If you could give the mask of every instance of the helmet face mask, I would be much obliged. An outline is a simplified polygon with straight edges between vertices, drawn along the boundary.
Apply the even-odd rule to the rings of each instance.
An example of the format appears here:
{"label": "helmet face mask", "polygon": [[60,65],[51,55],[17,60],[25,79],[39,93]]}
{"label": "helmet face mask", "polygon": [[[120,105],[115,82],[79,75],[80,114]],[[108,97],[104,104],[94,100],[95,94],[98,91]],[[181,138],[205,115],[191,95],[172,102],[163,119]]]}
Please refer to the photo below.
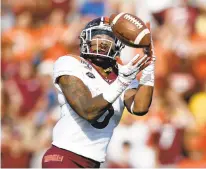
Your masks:
{"label": "helmet face mask", "polygon": [[112,59],[112,57],[115,53],[114,54],[115,50],[115,45],[113,39],[112,41],[108,39],[100,38],[92,38],[91,42],[90,40],[89,53],[92,54],[99,56],[108,57]]}
{"label": "helmet face mask", "polygon": [[[124,46],[121,41],[118,40],[114,35],[112,31],[111,27],[108,22],[105,22],[106,18],[104,17],[100,17],[102,18],[98,18],[88,23],[88,25],[83,30],[80,35],[81,45],[80,43],[81,51],[81,55],[83,55],[83,57],[88,57],[92,58],[97,57],[105,58],[115,60],[115,57],[119,55],[121,51]],[[97,35],[106,35],[110,37],[109,39],[105,38],[92,38],[96,36]],[[102,50],[100,46],[103,44],[106,44],[106,49],[104,50]],[[92,45],[96,45],[95,47]]]}

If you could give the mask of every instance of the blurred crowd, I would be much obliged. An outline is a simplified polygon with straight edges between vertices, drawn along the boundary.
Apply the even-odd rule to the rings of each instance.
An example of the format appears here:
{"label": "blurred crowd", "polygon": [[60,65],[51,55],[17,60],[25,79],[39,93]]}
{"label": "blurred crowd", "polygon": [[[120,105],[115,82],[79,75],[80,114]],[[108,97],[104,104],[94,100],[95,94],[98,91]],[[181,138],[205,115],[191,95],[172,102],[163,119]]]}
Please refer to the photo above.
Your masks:
{"label": "blurred crowd", "polygon": [[[1,21],[1,145],[1,168],[32,168],[41,167],[41,157],[51,144],[53,127],[60,117],[60,113],[55,89],[52,80],[53,63],[58,57],[70,53],[79,55],[79,33],[86,23],[99,16],[109,16],[113,13],[128,12],[137,15],[146,22],[150,22],[150,28],[152,32],[156,58],[155,85],[154,98],[148,114],[140,117],[131,115],[125,109],[120,125],[115,129],[113,137],[109,146],[107,160],[101,167],[118,168],[169,167],[206,167],[206,39],[206,0],[200,0],[84,0],[2,0]],[[126,47],[121,56],[125,64],[136,53],[143,50]]]}

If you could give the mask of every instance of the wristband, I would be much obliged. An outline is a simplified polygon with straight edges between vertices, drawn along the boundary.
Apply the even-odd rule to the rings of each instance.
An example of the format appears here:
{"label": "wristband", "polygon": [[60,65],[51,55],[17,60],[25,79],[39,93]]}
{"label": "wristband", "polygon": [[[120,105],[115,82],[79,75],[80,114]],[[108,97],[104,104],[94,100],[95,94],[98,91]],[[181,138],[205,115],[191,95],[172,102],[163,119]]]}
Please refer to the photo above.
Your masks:
{"label": "wristband", "polygon": [[107,88],[108,89],[101,94],[103,94],[103,98],[110,103],[113,103],[122,93],[128,86],[131,83],[126,83],[122,82],[120,77],[119,77]]}
{"label": "wristband", "polygon": [[150,86],[154,86],[154,62],[151,64],[142,71],[142,75],[140,79],[140,83],[138,84]]}

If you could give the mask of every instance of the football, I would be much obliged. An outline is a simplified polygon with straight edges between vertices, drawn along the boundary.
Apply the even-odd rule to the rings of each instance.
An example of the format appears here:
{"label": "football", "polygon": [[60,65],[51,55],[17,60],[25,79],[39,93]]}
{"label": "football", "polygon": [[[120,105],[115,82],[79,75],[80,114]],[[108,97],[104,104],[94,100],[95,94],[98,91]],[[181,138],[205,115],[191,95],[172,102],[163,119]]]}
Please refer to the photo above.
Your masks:
{"label": "football", "polygon": [[121,13],[117,14],[112,14],[109,19],[109,22],[111,26],[113,32],[116,37],[126,45],[132,47],[138,48],[147,47],[150,45],[150,31],[147,27],[145,23],[139,18],[138,17],[128,13]]}

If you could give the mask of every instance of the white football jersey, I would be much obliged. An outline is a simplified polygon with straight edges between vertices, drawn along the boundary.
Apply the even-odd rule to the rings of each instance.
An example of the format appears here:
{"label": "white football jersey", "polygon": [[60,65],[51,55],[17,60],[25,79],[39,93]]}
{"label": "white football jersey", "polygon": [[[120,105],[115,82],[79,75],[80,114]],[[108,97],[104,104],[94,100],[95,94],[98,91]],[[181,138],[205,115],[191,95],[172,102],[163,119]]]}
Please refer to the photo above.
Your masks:
{"label": "white football jersey", "polygon": [[[88,87],[93,97],[94,97],[100,94],[109,87],[110,84],[104,80],[100,74],[87,61],[82,58],[75,56],[71,56],[69,55],[60,57],[54,64],[54,83],[58,91],[58,98],[61,108],[61,117],[55,126],[53,130],[53,140],[52,144],[60,148],[68,150],[88,158],[92,159],[96,161],[101,162],[105,161],[106,152],[108,144],[112,136],[114,128],[118,125],[122,115],[124,107],[123,99],[124,93],[113,103],[109,111],[107,111],[97,120],[95,124],[88,123],[88,121],[81,117],[71,108],[59,86],[56,82],[56,80],[59,76],[66,75],[70,75],[75,76],[82,80],[84,84]],[[135,79],[129,87],[130,88],[135,88],[139,85]]]}

